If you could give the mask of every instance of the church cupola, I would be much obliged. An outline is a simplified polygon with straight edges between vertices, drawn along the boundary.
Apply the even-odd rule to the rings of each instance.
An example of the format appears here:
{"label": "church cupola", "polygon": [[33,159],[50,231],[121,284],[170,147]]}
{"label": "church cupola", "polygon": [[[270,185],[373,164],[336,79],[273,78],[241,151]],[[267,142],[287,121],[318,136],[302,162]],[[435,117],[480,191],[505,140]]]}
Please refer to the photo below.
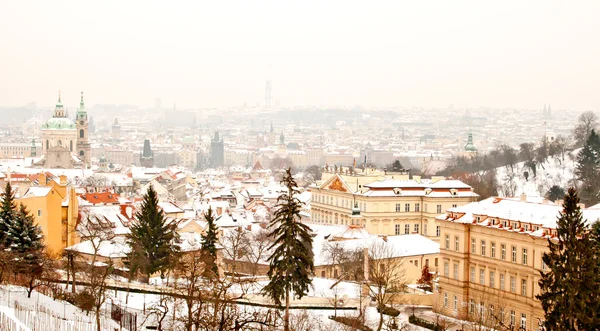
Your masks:
{"label": "church cupola", "polygon": [[61,95],[59,90],[58,99],[58,101],[55,107],[54,114],[54,116],[52,117],[59,118],[64,118],[65,116],[65,110],[61,100]]}
{"label": "church cupola", "polygon": [[465,151],[468,152],[475,152],[477,151],[473,143],[473,136],[471,130],[469,130],[468,136],[468,140],[466,145],[465,146]]}

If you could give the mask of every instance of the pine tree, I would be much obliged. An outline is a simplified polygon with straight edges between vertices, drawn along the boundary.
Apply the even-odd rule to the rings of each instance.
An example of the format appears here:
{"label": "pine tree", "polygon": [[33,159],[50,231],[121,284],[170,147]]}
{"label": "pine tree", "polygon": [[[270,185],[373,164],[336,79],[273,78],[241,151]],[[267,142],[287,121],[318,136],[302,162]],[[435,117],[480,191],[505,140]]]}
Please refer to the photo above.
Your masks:
{"label": "pine tree", "polygon": [[15,199],[10,182],[7,182],[4,192],[0,194],[1,199],[0,204],[0,247],[4,246],[7,247],[11,244],[8,235],[7,237],[9,225],[13,222],[17,210],[17,206],[14,200]]}
{"label": "pine tree", "polygon": [[269,237],[275,239],[269,249],[274,249],[268,260],[270,264],[268,274],[270,282],[263,288],[263,292],[274,300],[280,306],[282,299],[285,299],[284,331],[289,331],[289,306],[291,291],[297,299],[302,298],[307,292],[312,281],[311,276],[314,271],[314,258],[312,248],[312,238],[310,234],[310,227],[300,222],[300,210],[302,203],[294,196],[299,193],[296,183],[291,174],[292,169],[288,168],[281,182],[287,187],[287,192],[283,193],[278,197],[276,210],[274,216],[268,227],[271,231]]}
{"label": "pine tree", "polygon": [[133,273],[139,272],[147,277],[148,283],[151,276],[159,271],[162,278],[166,271],[173,265],[176,260],[179,250],[175,243],[178,239],[175,222],[167,223],[164,213],[158,204],[158,198],[156,193],[151,184],[143,199],[141,208],[135,215],[135,220],[130,228],[130,232],[127,236],[127,241],[132,250],[127,254],[126,263]]}
{"label": "pine tree", "polygon": [[576,190],[570,187],[564,201],[563,208],[557,220],[557,237],[548,239],[549,252],[543,255],[542,260],[548,267],[549,271],[541,271],[541,278],[539,282],[541,293],[535,297],[540,300],[545,313],[545,326],[547,330],[596,330],[600,328],[600,321],[598,314],[600,283],[598,279],[598,263],[595,258],[596,254],[592,240],[582,215]]}
{"label": "pine tree", "polygon": [[600,182],[599,178],[600,170],[600,138],[596,132],[592,130],[583,147],[577,156],[577,164],[575,170],[576,177],[581,183],[581,200],[586,204],[595,204],[599,199],[598,194],[600,190]]}
{"label": "pine tree", "polygon": [[44,246],[41,228],[35,224],[34,217],[29,212],[23,204],[20,204],[18,210],[15,214],[15,218],[8,227],[8,235],[11,239],[11,243],[10,248],[11,252],[15,252],[21,254],[40,251]]}
{"label": "pine tree", "polygon": [[202,237],[203,241],[202,246],[202,250],[205,255],[205,263],[209,266],[208,270],[212,271],[212,275],[207,273],[206,276],[218,276],[217,257],[217,250],[216,246],[218,241],[217,234],[217,227],[215,223],[215,218],[210,207],[204,217],[208,225],[205,233]]}
{"label": "pine tree", "polygon": [[10,268],[13,273],[21,274],[24,279],[27,279],[28,289],[28,297],[30,297],[34,288],[40,285],[39,281],[47,266],[48,259],[45,254],[42,231],[40,227],[35,224],[33,216],[29,213],[24,205],[20,204],[19,209],[15,212],[13,221],[8,227],[8,235],[11,243],[10,247],[7,251],[10,263]]}

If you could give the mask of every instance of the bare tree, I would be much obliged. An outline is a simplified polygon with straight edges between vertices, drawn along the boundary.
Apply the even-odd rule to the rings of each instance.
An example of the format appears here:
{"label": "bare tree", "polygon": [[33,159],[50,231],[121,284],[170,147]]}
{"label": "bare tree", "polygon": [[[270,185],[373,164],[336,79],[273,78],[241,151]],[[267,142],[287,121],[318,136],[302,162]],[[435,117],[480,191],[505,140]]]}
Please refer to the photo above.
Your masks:
{"label": "bare tree", "polygon": [[237,268],[238,262],[247,261],[251,254],[252,247],[251,242],[252,240],[250,232],[241,227],[238,227],[233,230],[226,230],[220,241],[221,245],[223,248],[223,257],[232,261],[229,271],[235,276],[238,272]]}
{"label": "bare tree", "polygon": [[261,228],[261,229],[252,235],[252,239],[250,244],[251,248],[248,257],[252,265],[252,269],[251,271],[253,276],[258,275],[259,271],[259,267],[264,260],[269,256],[269,248],[272,242],[268,235],[269,231]]}
{"label": "bare tree", "polygon": [[[107,256],[100,256],[100,250],[105,245],[110,245],[114,243],[114,233],[110,225],[92,221],[89,218],[77,225],[77,231],[82,239],[89,245],[91,251],[85,252],[88,258],[82,270],[86,277],[87,283],[87,291],[93,300],[93,307],[98,331],[101,331],[101,309],[107,298],[107,279],[111,276],[114,269],[114,262],[112,253]],[[80,256],[83,254],[73,251]]]}
{"label": "bare tree", "polygon": [[369,247],[369,256],[368,279],[370,295],[374,300],[379,311],[379,322],[377,331],[381,331],[384,323],[383,317],[385,308],[389,305],[398,302],[401,295],[405,290],[406,281],[405,272],[402,259],[398,257],[392,245],[385,241],[381,241],[374,244]]}
{"label": "bare tree", "polygon": [[468,304],[468,314],[466,320],[471,330],[478,331],[482,331],[490,329],[495,330],[512,330],[514,326],[509,319],[507,313],[507,299],[501,294],[495,295],[491,293],[491,289],[483,286],[480,290],[471,292],[470,295],[470,301]]}
{"label": "bare tree", "polygon": [[598,129],[598,117],[594,112],[590,111],[586,111],[579,116],[577,124],[573,130],[573,134],[575,141],[577,147],[583,146],[583,145],[593,129]]}
{"label": "bare tree", "polygon": [[[145,320],[143,324],[150,318],[154,318],[156,321],[156,326],[158,331],[167,330],[174,330],[175,325],[168,325],[166,320],[170,312],[170,308],[174,302],[174,298],[170,295],[165,293],[160,293],[158,301],[150,305],[147,309],[147,314]],[[172,311],[173,315],[175,315],[175,311]]]}
{"label": "bare tree", "polygon": [[194,327],[198,330],[201,322],[200,313],[204,308],[207,294],[205,290],[202,288],[204,279],[202,277],[206,269],[206,265],[203,252],[198,249],[184,253],[175,268],[175,277],[179,280],[174,283],[177,292],[181,294],[186,306],[186,314],[182,317],[182,321],[187,331],[191,331]]}

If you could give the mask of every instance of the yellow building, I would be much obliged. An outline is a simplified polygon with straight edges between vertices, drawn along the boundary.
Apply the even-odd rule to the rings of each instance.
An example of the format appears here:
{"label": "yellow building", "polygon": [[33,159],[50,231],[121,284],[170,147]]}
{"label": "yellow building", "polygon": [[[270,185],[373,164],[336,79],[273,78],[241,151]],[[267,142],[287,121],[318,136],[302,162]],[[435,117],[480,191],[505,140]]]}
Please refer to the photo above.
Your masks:
{"label": "yellow building", "polygon": [[[438,217],[441,227],[440,254],[441,270],[435,297],[436,305],[444,314],[493,328],[499,328],[500,324],[522,328],[528,330],[537,330],[544,317],[540,302],[534,297],[541,292],[538,283],[540,279],[540,272],[546,269],[541,257],[548,250],[547,243],[548,238],[556,236],[556,221],[562,206],[541,201],[535,203],[522,196],[518,198],[492,198],[460,207],[450,208],[445,214]],[[582,211],[585,219],[596,221],[600,216],[600,209],[589,208]]]}
{"label": "yellow building", "polygon": [[[353,175],[347,175],[323,173],[324,182],[310,188],[312,194],[311,207],[311,221],[318,224],[345,225],[358,225],[364,227],[370,234],[389,235],[420,234],[437,241],[441,232],[436,217],[446,209],[463,205],[476,200],[478,196],[471,187],[458,180],[448,180],[443,177],[433,177],[429,179],[422,179],[418,176],[412,176],[411,180],[407,174],[386,175],[381,172],[374,171],[370,173],[360,173]],[[360,211],[360,217],[352,217],[352,210],[355,203]]]}
{"label": "yellow building", "polygon": [[31,186],[23,196],[15,201],[24,205],[34,217],[36,223],[41,227],[46,246],[51,253],[57,254],[61,253],[63,249],[75,243],[76,235],[73,230],[77,221],[78,211],[78,201],[73,188],[67,185],[67,180],[65,176],[59,176],[59,181],[52,180],[48,181],[45,173],[40,173],[37,180],[38,186]]}

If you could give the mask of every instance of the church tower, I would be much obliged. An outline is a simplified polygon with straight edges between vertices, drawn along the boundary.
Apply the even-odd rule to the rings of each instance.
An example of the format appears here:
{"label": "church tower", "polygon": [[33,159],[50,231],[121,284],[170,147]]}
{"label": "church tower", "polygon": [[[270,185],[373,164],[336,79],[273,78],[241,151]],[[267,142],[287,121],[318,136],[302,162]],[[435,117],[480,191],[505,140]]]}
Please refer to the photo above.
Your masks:
{"label": "church tower", "polygon": [[88,116],[85,108],[83,96],[83,92],[81,92],[81,96],[80,105],[76,115],[77,141],[76,145],[77,155],[80,160],[84,163],[86,167],[91,166],[91,148],[89,142],[88,120]]}

